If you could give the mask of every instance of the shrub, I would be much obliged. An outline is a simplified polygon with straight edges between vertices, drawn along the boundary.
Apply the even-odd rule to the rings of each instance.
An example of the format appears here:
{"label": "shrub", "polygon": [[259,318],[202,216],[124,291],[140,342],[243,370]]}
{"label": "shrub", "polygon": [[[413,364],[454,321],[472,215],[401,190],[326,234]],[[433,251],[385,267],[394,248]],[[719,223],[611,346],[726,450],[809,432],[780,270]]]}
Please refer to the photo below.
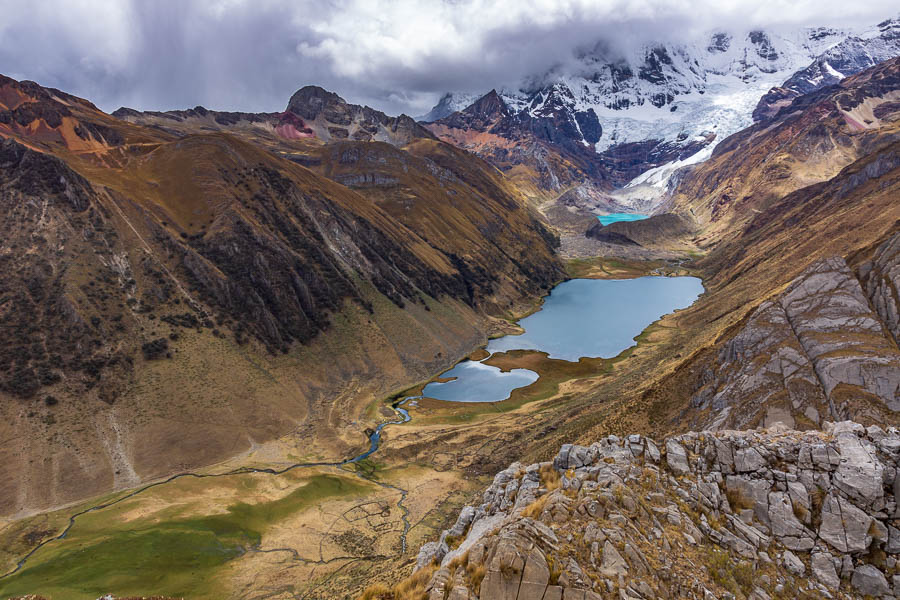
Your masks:
{"label": "shrub", "polygon": [[159,338],[157,339],[142,345],[142,350],[145,360],[155,360],[167,355],[168,351],[168,340],[165,338]]}

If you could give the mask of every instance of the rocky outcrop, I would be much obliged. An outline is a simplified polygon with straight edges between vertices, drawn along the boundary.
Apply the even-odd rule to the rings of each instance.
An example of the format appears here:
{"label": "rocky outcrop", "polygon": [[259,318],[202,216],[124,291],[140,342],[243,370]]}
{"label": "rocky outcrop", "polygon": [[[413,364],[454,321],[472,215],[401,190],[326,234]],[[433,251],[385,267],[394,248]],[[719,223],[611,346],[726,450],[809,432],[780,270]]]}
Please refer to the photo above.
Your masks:
{"label": "rocky outcrop", "polygon": [[874,417],[873,409],[893,411],[900,409],[900,358],[895,339],[886,333],[896,321],[897,310],[895,284],[900,236],[895,236],[880,247],[874,259],[863,268],[866,291],[842,257],[834,257],[818,261],[796,278],[778,298],[763,303],[754,311],[739,332],[722,346],[692,399],[693,408],[706,412],[705,422],[710,428],[736,427],[781,421],[788,425],[800,422],[817,425],[824,419]]}
{"label": "rocky outcrop", "polygon": [[775,428],[765,431],[698,432],[672,437],[661,444],[636,434],[623,439],[612,435],[588,447],[565,444],[552,462],[529,465],[515,463],[495,476],[478,506],[465,508],[453,529],[444,532],[440,542],[427,544],[419,556],[418,569],[437,564],[426,590],[429,598],[536,600],[544,599],[735,598],[767,599],[772,597],[885,598],[900,596],[900,577],[895,575],[900,547],[900,529],[896,528],[900,434],[895,428],[868,427],[849,422],[825,423],[825,431],[803,432]]}
{"label": "rocky outcrop", "polygon": [[896,343],[900,343],[900,235],[896,235],[879,246],[872,260],[865,263],[860,267],[860,275],[865,286],[866,294],[870,300],[873,308],[890,333]]}

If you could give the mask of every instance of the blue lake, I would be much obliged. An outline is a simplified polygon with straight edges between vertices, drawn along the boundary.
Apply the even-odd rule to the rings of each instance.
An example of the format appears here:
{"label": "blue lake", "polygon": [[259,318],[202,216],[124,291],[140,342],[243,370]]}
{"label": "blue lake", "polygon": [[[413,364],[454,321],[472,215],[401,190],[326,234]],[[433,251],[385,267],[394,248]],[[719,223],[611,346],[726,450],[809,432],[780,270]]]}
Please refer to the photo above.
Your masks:
{"label": "blue lake", "polygon": [[538,379],[538,374],[533,371],[525,369],[514,369],[504,373],[499,368],[487,365],[480,362],[467,360],[458,364],[452,369],[442,374],[442,378],[456,377],[455,380],[443,383],[433,382],[426,385],[421,395],[441,400],[463,402],[496,402],[508,399],[512,390],[529,385]]}
{"label": "blue lake", "polygon": [[[540,310],[518,322],[525,331],[522,335],[511,335],[489,341],[486,349],[490,354],[521,349],[547,352],[550,357],[574,362],[583,357],[612,358],[635,343],[634,338],[660,317],[672,311],[690,306],[703,291],[702,280],[692,277],[643,277],[638,279],[614,280],[577,279],[562,283],[553,289]],[[440,377],[456,377],[454,381],[443,383],[430,383],[423,389],[423,396],[450,401],[493,402],[507,399],[512,390],[534,383],[539,375],[527,369],[514,369],[508,373],[476,361],[463,361]]]}
{"label": "blue lake", "polygon": [[606,215],[599,215],[598,218],[603,226],[606,226],[614,222],[627,221],[633,221],[642,220],[648,218],[648,215],[625,213],[614,213]]}

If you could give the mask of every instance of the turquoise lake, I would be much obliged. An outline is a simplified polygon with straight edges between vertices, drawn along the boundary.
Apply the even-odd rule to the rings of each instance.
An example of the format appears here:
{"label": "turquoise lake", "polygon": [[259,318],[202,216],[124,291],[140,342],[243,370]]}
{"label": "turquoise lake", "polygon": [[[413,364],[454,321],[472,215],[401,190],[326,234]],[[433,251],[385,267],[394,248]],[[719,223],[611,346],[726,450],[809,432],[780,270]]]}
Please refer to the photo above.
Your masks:
{"label": "turquoise lake", "polygon": [[625,213],[614,213],[606,215],[599,215],[598,218],[603,226],[606,226],[614,222],[627,221],[633,221],[642,220],[648,218],[648,215]]}
{"label": "turquoise lake", "polygon": [[[635,344],[634,338],[660,317],[675,310],[690,306],[704,290],[700,279],[692,277],[643,277],[638,279],[618,280],[575,279],[561,283],[553,289],[540,310],[518,322],[525,333],[491,340],[486,349],[490,354],[520,349],[548,352],[549,357],[575,362],[582,357],[611,358]],[[538,374],[526,369],[515,369],[505,374],[497,368],[474,361],[464,361],[440,376],[457,378],[447,383],[429,383],[423,390],[423,396],[441,400],[475,402],[495,402],[507,399],[513,390],[530,384],[537,380]]]}

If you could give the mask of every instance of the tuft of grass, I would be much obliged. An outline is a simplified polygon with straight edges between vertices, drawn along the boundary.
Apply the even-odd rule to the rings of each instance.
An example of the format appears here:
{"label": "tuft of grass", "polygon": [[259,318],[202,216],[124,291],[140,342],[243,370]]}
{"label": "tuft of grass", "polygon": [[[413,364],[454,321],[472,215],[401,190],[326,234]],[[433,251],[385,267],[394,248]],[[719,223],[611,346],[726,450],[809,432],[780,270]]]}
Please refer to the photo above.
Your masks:
{"label": "tuft of grass", "polygon": [[715,549],[709,549],[705,554],[704,558],[707,565],[709,574],[715,583],[737,596],[742,597],[748,594],[755,586],[755,570],[752,564],[747,561],[737,561],[726,551]]}
{"label": "tuft of grass", "polygon": [[535,519],[539,519],[545,507],[549,495],[545,494],[534,501],[525,508],[522,513],[523,517]]}
{"label": "tuft of grass", "polygon": [[810,502],[812,517],[812,523],[817,529],[821,522],[821,512],[825,497],[825,492],[821,487],[816,487],[810,494]]}
{"label": "tuft of grass", "polygon": [[459,567],[468,564],[468,558],[469,554],[467,552],[462,555],[458,556],[451,560],[448,566],[450,572],[452,573]]}
{"label": "tuft of grass", "polygon": [[555,559],[552,555],[548,554],[544,556],[547,562],[549,573],[549,578],[548,585],[558,585],[560,577],[562,573],[562,567]]}
{"label": "tuft of grass", "polygon": [[746,593],[750,592],[755,586],[755,570],[752,564],[747,561],[739,561],[734,567],[732,573],[734,578],[740,589]]}
{"label": "tuft of grass", "polygon": [[754,502],[743,494],[741,490],[736,488],[732,489],[726,489],[725,494],[728,501],[733,511],[735,511],[753,508]]}
{"label": "tuft of grass", "polygon": [[427,597],[425,589],[433,574],[438,568],[438,564],[432,563],[409,576],[391,588],[379,583],[369,585],[357,600],[425,600]]}
{"label": "tuft of grass", "polygon": [[618,505],[622,506],[625,494],[625,487],[621,484],[617,484],[613,490],[613,494],[615,498]]}
{"label": "tuft of grass", "polygon": [[486,573],[486,567],[482,564],[468,564],[466,570],[466,578],[469,588],[476,596],[480,595],[481,590],[480,589],[482,582]]}
{"label": "tuft of grass", "polygon": [[513,565],[507,564],[501,564],[500,571],[504,578],[509,579],[513,579],[521,573],[520,569]]}
{"label": "tuft of grass", "polygon": [[659,476],[658,472],[646,467],[642,468],[641,487],[646,491],[651,491],[657,489],[659,486]]}
{"label": "tuft of grass", "polygon": [[798,502],[792,502],[792,507],[793,513],[798,520],[806,524],[806,520],[809,516],[809,510],[804,506]]}
{"label": "tuft of grass", "polygon": [[426,598],[425,589],[434,572],[438,569],[438,565],[433,564],[421,569],[395,586],[392,591],[393,595],[393,600],[423,600]]}
{"label": "tuft of grass", "polygon": [[393,600],[393,594],[390,588],[380,583],[376,583],[366,587],[363,593],[360,597],[360,600]]}
{"label": "tuft of grass", "polygon": [[539,472],[542,484],[549,491],[551,491],[559,488],[561,484],[561,480],[559,472],[553,468],[552,464],[548,464],[541,467]]}

